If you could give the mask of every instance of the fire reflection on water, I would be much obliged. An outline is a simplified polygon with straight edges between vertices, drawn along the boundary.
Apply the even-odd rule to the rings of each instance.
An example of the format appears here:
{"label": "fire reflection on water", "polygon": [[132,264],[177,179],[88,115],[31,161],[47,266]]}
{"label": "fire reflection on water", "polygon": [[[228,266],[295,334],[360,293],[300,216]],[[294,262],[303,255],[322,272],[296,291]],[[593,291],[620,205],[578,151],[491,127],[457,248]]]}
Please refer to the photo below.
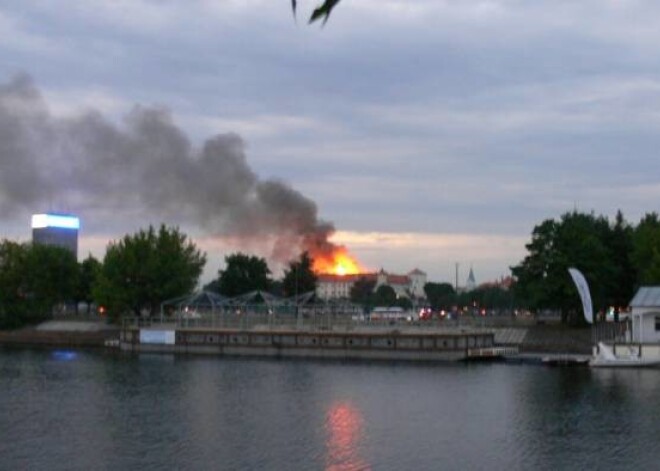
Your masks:
{"label": "fire reflection on water", "polygon": [[327,442],[326,471],[354,471],[371,470],[370,466],[360,455],[360,448],[363,437],[363,419],[359,410],[351,404],[346,402],[336,402],[331,405],[327,413],[325,426],[327,434]]}

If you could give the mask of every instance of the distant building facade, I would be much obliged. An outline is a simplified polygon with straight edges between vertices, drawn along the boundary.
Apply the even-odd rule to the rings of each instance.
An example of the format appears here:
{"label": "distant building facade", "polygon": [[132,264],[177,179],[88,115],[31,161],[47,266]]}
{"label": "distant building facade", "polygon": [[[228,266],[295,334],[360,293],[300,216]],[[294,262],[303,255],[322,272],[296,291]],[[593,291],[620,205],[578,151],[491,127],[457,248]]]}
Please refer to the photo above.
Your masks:
{"label": "distant building facade", "polygon": [[318,297],[326,300],[335,299],[346,299],[350,298],[350,292],[356,281],[362,278],[375,282],[374,290],[383,285],[390,286],[395,292],[398,297],[415,298],[425,298],[424,286],[427,281],[427,274],[418,269],[414,269],[406,275],[390,274],[381,269],[378,273],[368,273],[352,275],[344,275],[322,274],[317,277],[317,284],[316,293]]}
{"label": "distant building facade", "polygon": [[344,275],[322,274],[317,276],[316,294],[319,298],[328,300],[331,299],[346,299],[350,298],[350,293],[353,286],[358,279],[363,278],[372,279],[374,274]]}
{"label": "distant building facade", "polygon": [[78,235],[80,227],[80,222],[78,217],[72,215],[56,214],[36,214],[32,216],[32,243],[38,244],[62,247],[72,252],[77,260],[78,248]]}

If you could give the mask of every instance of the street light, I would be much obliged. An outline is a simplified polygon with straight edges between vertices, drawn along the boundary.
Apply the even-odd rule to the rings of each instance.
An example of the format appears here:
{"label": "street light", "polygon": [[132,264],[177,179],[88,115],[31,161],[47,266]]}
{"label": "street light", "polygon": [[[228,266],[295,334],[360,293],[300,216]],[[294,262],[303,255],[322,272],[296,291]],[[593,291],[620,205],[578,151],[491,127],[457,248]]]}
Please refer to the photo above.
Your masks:
{"label": "street light", "polygon": [[295,266],[294,264],[295,276],[295,309],[297,324],[297,328],[300,329],[302,328],[302,319],[301,317],[298,302],[299,304],[298,295],[298,264],[296,264]]}

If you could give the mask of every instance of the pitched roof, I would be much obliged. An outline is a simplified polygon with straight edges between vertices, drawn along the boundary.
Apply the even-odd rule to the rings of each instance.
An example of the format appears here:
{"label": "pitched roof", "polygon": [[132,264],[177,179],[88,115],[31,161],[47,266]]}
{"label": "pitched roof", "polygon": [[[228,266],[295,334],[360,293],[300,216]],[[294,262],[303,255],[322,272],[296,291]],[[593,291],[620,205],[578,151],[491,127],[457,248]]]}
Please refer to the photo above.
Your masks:
{"label": "pitched roof", "polygon": [[[317,281],[327,283],[354,282],[361,278],[376,281],[379,275],[385,276],[386,284],[391,285],[409,285],[411,281],[408,275],[404,275],[390,274],[381,269],[378,273],[365,273],[345,275],[329,274],[321,274],[317,275]],[[426,273],[417,270],[421,275]]]}
{"label": "pitched roof", "polygon": [[426,275],[426,273],[421,270],[417,268],[416,268],[409,272],[409,275]]}
{"label": "pitched roof", "polygon": [[391,285],[405,285],[409,284],[410,280],[409,279],[406,275],[388,275],[387,278],[387,283]]}
{"label": "pitched roof", "polygon": [[317,281],[322,282],[332,282],[336,283],[343,282],[354,282],[361,278],[364,278],[370,280],[375,280],[376,276],[374,273],[362,273],[358,274],[349,274],[345,275],[329,274],[321,274],[317,275]]}
{"label": "pitched roof", "polygon": [[660,286],[643,286],[645,287],[640,287],[634,297],[630,303],[630,307],[660,307]]}

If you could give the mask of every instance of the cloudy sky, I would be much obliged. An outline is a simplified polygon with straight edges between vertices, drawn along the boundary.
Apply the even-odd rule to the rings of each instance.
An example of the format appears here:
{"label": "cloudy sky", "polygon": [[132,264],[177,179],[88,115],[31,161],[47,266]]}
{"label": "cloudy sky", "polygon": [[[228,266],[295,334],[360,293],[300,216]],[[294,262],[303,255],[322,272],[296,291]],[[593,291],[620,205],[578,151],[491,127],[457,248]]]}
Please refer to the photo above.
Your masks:
{"label": "cloudy sky", "polygon": [[[281,181],[317,204],[318,218],[335,223],[335,241],[346,244],[367,267],[404,273],[418,266],[436,281],[453,281],[455,262],[460,264],[462,282],[471,265],[479,282],[505,275],[525,254],[524,246],[536,224],[575,208],[612,217],[619,208],[633,224],[646,212],[657,211],[660,194],[660,55],[659,2],[634,0],[342,0],[325,27],[305,22],[317,0],[299,0],[298,19],[294,21],[288,0],[57,0],[5,0],[0,7],[0,86],[6,90],[22,81],[31,83],[55,127],[91,115],[123,132],[136,109],[160,110],[168,123],[196,149],[219,133],[240,135],[248,165],[259,179]],[[64,188],[50,189],[49,198],[4,208],[1,237],[29,239],[29,213],[53,209],[71,211],[83,217],[81,252],[101,255],[107,241],[143,226],[145,221],[180,224],[211,256],[207,276],[217,271],[222,257],[235,250],[236,241],[193,221],[141,213],[127,203],[104,211],[83,205]],[[0,169],[7,175],[17,163],[4,153]]]}

